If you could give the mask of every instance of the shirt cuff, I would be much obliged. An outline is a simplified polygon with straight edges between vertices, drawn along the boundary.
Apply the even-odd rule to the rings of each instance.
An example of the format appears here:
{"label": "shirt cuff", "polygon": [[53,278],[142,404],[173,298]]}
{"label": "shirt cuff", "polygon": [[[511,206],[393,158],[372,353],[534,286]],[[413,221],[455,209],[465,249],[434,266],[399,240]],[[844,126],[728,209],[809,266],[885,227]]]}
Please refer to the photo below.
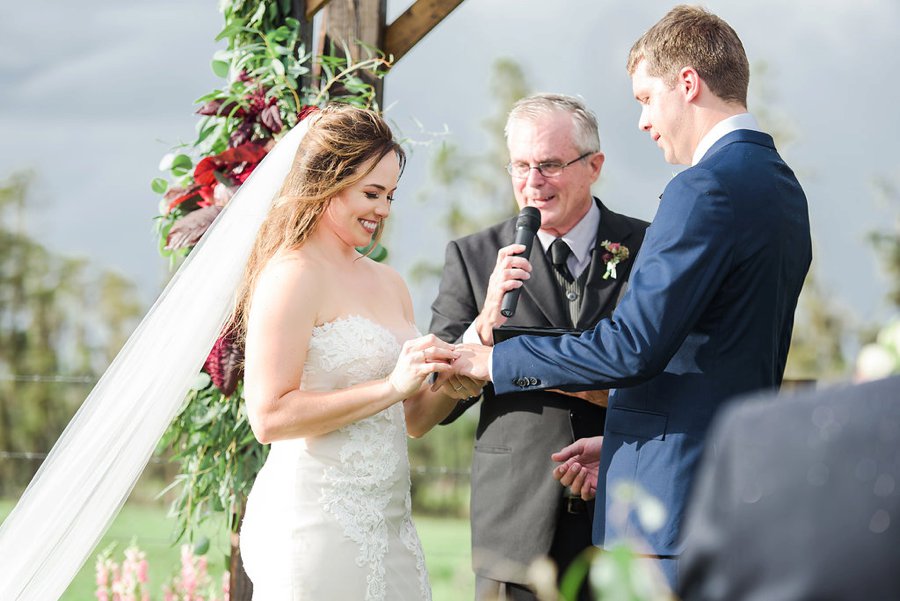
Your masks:
{"label": "shirt cuff", "polygon": [[484,343],[480,338],[474,323],[474,320],[463,334],[462,339],[462,343],[467,343],[483,345]]}
{"label": "shirt cuff", "polygon": [[493,353],[494,347],[491,347],[491,351],[489,356],[488,365],[488,371],[489,379],[492,383],[493,381]]}

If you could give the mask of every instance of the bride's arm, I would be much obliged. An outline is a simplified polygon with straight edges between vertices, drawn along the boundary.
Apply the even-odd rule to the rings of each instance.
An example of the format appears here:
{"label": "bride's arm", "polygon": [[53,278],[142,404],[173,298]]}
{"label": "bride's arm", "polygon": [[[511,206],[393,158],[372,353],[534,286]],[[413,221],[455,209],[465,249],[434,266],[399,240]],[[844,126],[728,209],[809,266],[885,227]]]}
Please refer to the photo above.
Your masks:
{"label": "bride's arm", "polygon": [[[432,391],[430,379],[404,401],[404,408],[408,435],[416,439],[424,435],[448,415],[461,399],[479,395],[484,383],[469,378],[452,376],[446,384],[436,391]],[[397,282],[396,289],[401,292],[400,300],[405,317],[412,327],[415,328],[413,305],[408,289],[400,276],[394,272]]]}
{"label": "bride's arm", "polygon": [[302,258],[292,257],[273,260],[260,275],[254,294],[247,327],[245,371],[245,392],[249,421],[257,439],[264,444],[283,439],[321,435],[382,411],[417,390],[428,373],[447,369],[446,360],[452,355],[448,345],[422,338],[406,343],[391,377],[333,391],[323,392],[300,391],[299,387],[310,340],[327,279],[313,265],[305,265]]}
{"label": "bride's arm", "polygon": [[414,438],[419,438],[448,416],[460,400],[480,395],[484,383],[469,378],[452,376],[445,385],[436,391],[432,391],[430,380],[423,385],[414,395],[404,401],[404,406],[408,435]]}

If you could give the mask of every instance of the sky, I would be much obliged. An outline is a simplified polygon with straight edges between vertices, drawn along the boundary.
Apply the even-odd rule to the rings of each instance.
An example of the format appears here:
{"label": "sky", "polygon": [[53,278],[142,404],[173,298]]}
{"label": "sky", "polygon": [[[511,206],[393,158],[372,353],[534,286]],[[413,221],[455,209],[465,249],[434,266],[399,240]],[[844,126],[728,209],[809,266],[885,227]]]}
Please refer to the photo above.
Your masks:
{"label": "sky", "polygon": [[[121,272],[136,283],[148,307],[166,280],[167,265],[157,254],[153,225],[160,198],[149,189],[162,156],[174,145],[194,139],[194,100],[221,84],[209,67],[222,19],[214,0],[124,0],[120,2],[33,0],[0,5],[0,180],[28,168],[36,177],[27,230],[56,252],[87,257],[96,265]],[[676,3],[659,0],[466,0],[394,67],[385,82],[385,107],[399,135],[431,143],[415,145],[398,192],[386,241],[393,265],[404,275],[420,260],[441,263],[448,236],[442,224],[448,195],[429,196],[429,164],[441,143],[450,143],[477,154],[488,141],[481,122],[496,110],[489,92],[491,67],[498,58],[513,59],[523,68],[531,90],[579,95],[597,113],[606,160],[596,193],[613,210],[652,220],[661,191],[678,168],[668,165],[647,134],[637,129],[639,113],[624,66],[629,46]],[[900,69],[900,3],[895,0],[710,0],[703,5],[727,20],[740,35],[755,73],[750,86],[750,107],[779,133],[781,154],[797,174],[808,196],[815,249],[814,270],[828,297],[858,325],[886,320],[888,279],[866,238],[871,230],[895,227],[900,207],[879,199],[874,183],[879,177],[900,186],[900,152],[893,137],[899,131]],[[420,329],[427,329],[437,281],[410,284]],[[389,21],[404,11],[411,1],[388,0]],[[490,200],[471,197],[473,208]],[[447,132],[431,138],[422,132]]]}

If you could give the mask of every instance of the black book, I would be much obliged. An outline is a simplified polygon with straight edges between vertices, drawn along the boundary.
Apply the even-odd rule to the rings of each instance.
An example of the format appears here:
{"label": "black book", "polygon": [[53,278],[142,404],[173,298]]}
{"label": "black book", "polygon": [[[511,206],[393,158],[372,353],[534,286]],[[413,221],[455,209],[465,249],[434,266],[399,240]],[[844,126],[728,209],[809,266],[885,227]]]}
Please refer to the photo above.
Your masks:
{"label": "black book", "polygon": [[498,343],[520,335],[543,336],[558,336],[566,334],[581,334],[583,330],[574,328],[558,327],[539,327],[511,326],[505,325],[498,328],[493,328],[493,335],[494,343]]}

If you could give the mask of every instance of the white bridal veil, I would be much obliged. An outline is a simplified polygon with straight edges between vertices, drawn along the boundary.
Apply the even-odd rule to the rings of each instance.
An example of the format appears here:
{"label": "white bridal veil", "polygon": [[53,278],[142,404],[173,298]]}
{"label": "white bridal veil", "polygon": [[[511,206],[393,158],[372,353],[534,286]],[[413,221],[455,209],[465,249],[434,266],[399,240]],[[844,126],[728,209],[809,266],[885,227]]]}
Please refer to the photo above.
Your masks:
{"label": "white bridal veil", "polygon": [[43,601],[60,598],[127,498],[153,452],[156,444],[180,407],[232,309],[235,292],[260,225],[291,166],[297,148],[308,126],[305,119],[281,140],[245,182],[183,264],[72,419],[9,516],[0,527],[0,598],[4,601]]}

